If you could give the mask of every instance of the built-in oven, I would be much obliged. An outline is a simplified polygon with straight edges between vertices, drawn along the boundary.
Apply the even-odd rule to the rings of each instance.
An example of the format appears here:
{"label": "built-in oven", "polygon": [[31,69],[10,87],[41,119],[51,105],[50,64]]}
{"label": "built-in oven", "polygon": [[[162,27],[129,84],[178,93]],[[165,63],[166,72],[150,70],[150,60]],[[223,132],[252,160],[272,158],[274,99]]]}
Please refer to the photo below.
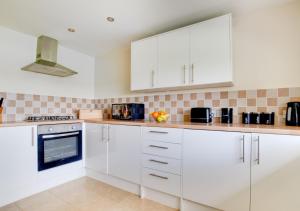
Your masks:
{"label": "built-in oven", "polygon": [[55,167],[73,162],[78,161],[82,159],[82,124],[78,123],[73,124],[64,124],[44,125],[38,126],[38,171],[41,171]]}

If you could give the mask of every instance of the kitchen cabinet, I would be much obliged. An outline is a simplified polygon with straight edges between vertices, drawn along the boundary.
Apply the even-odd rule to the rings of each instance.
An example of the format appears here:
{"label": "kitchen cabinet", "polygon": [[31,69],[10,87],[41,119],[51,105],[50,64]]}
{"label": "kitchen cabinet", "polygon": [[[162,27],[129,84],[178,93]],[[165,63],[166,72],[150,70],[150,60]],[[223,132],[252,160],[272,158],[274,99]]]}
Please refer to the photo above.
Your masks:
{"label": "kitchen cabinet", "polygon": [[141,130],[139,126],[112,125],[108,126],[109,135],[108,139],[109,147],[108,145],[109,165],[109,174],[116,177],[138,184],[140,184],[141,160]]}
{"label": "kitchen cabinet", "polygon": [[38,173],[37,168],[37,144],[36,127],[32,126],[21,126],[19,127],[6,127],[0,128],[0,166],[1,170],[0,177],[0,207],[5,204],[13,201],[20,198],[25,197],[26,193],[31,193],[36,182]]}
{"label": "kitchen cabinet", "polygon": [[231,14],[222,16],[182,28],[171,31],[138,41],[132,42],[131,49],[131,91],[158,89],[162,90],[171,89],[181,89],[195,87],[194,88],[228,86],[232,86],[233,77],[232,64],[232,59],[231,18]]}
{"label": "kitchen cabinet", "polygon": [[231,63],[231,15],[226,15],[220,17],[205,21],[195,25],[190,28],[190,51],[191,73],[191,83],[200,85],[203,84],[210,84],[225,83],[232,82],[233,78]]}
{"label": "kitchen cabinet", "polygon": [[189,28],[182,28],[184,29],[175,30],[158,36],[158,72],[157,83],[158,87],[172,87],[181,85],[185,85],[188,81],[189,52]]}
{"label": "kitchen cabinet", "polygon": [[131,90],[141,90],[154,88],[156,85],[157,61],[158,63],[157,56],[157,37],[152,37],[141,41],[137,41],[132,43],[131,48]]}
{"label": "kitchen cabinet", "polygon": [[86,126],[86,161],[85,159],[86,164],[86,168],[88,168],[97,172],[103,173],[107,174],[108,172],[108,139],[107,128],[108,130],[108,125],[102,124],[87,123]]}
{"label": "kitchen cabinet", "polygon": [[279,135],[263,134],[253,134],[252,137],[252,184],[251,193],[252,191],[251,211],[264,211],[268,210],[277,211],[287,210],[288,211],[298,211],[300,206],[299,196],[300,194],[300,185],[299,181],[300,175],[300,136]]}
{"label": "kitchen cabinet", "polygon": [[249,211],[250,199],[250,155],[251,135],[234,132],[204,131],[202,130],[184,130],[183,153],[183,198],[192,201],[222,210],[235,211]]}

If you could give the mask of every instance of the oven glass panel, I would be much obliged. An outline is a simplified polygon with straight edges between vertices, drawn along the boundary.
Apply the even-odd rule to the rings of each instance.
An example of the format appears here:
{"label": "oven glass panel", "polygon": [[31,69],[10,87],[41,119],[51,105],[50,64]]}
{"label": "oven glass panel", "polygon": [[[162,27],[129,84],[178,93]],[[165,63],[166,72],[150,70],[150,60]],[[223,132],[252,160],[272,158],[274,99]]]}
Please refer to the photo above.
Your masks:
{"label": "oven glass panel", "polygon": [[78,151],[78,139],[77,135],[76,137],[71,137],[60,138],[49,140],[45,140],[44,145],[44,163],[47,163],[60,160],[71,157],[78,156],[79,152]]}

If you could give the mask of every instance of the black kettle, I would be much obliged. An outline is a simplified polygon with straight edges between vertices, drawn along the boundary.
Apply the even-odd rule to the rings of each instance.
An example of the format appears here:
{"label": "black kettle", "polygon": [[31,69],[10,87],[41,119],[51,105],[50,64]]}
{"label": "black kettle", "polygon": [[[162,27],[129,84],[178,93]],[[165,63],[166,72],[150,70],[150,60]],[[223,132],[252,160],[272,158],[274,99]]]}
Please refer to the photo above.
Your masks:
{"label": "black kettle", "polygon": [[299,122],[300,114],[300,102],[291,102],[287,103],[286,120],[286,125],[289,126],[300,126],[300,120]]}

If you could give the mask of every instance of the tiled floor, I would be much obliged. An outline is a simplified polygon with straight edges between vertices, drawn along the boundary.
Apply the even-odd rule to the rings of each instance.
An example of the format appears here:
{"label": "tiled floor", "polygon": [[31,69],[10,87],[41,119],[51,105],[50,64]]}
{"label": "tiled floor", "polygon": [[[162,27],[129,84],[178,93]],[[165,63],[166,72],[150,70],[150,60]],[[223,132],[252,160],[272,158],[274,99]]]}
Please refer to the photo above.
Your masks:
{"label": "tiled floor", "polygon": [[44,192],[29,197],[7,206],[0,208],[0,211],[175,211],[175,210],[149,200],[141,199],[135,195],[116,188],[92,179],[86,177],[67,183]]}

